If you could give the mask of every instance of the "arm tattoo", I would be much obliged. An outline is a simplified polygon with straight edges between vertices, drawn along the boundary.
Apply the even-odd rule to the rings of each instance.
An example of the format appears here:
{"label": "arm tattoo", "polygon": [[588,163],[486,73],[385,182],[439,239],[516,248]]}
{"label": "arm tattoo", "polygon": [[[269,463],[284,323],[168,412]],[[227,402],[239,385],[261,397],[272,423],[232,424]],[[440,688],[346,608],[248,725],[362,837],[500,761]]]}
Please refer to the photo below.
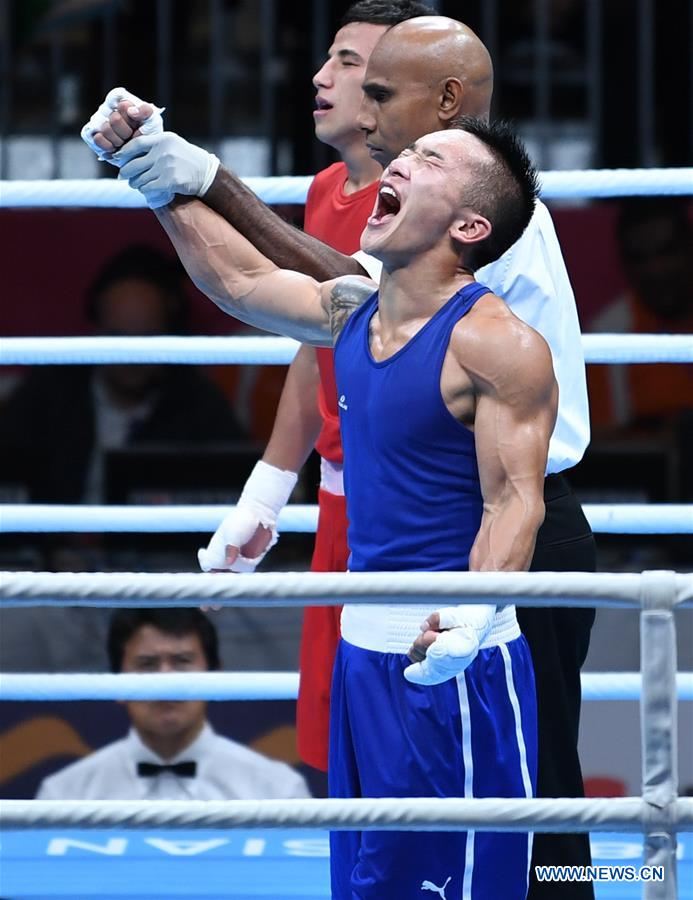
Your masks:
{"label": "arm tattoo", "polygon": [[329,315],[333,342],[336,340],[351,314],[375,293],[373,286],[359,279],[352,278],[347,276],[339,280],[331,289]]}

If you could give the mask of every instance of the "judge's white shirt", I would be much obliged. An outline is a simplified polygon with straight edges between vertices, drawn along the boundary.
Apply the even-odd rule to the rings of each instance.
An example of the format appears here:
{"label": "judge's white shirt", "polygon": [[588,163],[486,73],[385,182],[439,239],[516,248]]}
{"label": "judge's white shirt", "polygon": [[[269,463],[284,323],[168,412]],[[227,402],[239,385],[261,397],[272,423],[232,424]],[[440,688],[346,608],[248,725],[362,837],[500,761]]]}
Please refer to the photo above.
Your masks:
{"label": "judge's white shirt", "polygon": [[[198,738],[182,752],[170,760],[163,760],[144,745],[134,729],[124,738],[106,746],[45,779],[39,788],[37,800],[187,800],[274,799],[307,798],[310,794],[304,778],[285,763],[271,760],[247,747],[215,733],[207,723]],[[161,764],[196,761],[197,771],[195,777],[183,777],[168,771],[149,777],[137,776],[138,762]]]}
{"label": "judge's white shirt", "polygon": [[[505,300],[515,314],[544,337],[551,351],[555,376],[560,390],[556,424],[550,442],[546,474],[561,472],[579,462],[589,442],[590,432],[584,356],[582,348],[580,326],[573,292],[565,266],[551,216],[543,203],[537,202],[533,217],[519,240],[497,260],[475,272],[475,279]],[[360,251],[353,255],[375,281],[379,281],[381,264]]]}

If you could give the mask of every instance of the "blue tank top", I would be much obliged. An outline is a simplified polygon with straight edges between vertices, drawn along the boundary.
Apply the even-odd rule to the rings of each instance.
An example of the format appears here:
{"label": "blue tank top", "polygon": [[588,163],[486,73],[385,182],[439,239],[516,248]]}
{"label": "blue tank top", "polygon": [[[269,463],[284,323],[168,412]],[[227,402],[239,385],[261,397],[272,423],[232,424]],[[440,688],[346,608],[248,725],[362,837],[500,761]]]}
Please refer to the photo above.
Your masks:
{"label": "blue tank top", "polygon": [[344,473],[349,525],[350,571],[468,570],[469,553],[481,521],[482,503],[473,432],[453,417],[445,405],[440,388],[442,366],[454,326],[489,288],[472,282],[449,299],[406,345],[385,361],[377,362],[370,352],[368,330],[379,300],[377,292],[349,318],[335,346],[335,363],[345,464]]}

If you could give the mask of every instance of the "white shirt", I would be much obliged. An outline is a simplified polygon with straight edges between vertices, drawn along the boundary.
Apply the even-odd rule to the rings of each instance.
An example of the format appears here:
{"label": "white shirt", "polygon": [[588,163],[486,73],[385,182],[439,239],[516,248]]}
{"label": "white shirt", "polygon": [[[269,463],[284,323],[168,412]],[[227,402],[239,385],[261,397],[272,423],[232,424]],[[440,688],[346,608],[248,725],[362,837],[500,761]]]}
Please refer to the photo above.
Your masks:
{"label": "white shirt", "polygon": [[[303,777],[285,763],[271,760],[247,747],[215,733],[207,723],[197,739],[183,751],[171,760],[163,760],[143,744],[136,731],[132,728],[128,735],[71,764],[42,782],[35,798],[43,800],[205,800],[306,798],[311,796]],[[170,772],[163,772],[152,777],[140,777],[137,773],[137,763],[144,762],[160,764],[193,760],[198,764],[195,777],[183,777]]]}
{"label": "white shirt", "polygon": [[[515,314],[543,336],[551,351],[555,375],[559,388],[559,400],[556,424],[550,442],[546,474],[557,473],[578,463],[589,443],[590,433],[585,367],[580,328],[574,296],[551,217],[545,205],[538,201],[532,218],[521,238],[497,260],[477,271],[474,278],[506,301]],[[381,263],[359,251],[354,256],[374,280],[379,281]]]}

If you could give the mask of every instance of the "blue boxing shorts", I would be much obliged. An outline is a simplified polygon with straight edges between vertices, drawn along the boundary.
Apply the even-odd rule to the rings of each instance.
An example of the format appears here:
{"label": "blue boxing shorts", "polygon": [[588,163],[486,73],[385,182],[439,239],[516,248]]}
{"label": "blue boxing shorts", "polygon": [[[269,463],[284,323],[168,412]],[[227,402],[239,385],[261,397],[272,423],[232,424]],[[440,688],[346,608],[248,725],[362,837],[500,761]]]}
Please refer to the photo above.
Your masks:
{"label": "blue boxing shorts", "polygon": [[[408,683],[402,673],[410,663],[405,653],[419,628],[404,627],[397,614],[402,609],[407,626],[422,621],[434,608],[354,606],[345,607],[333,679],[330,729],[329,788],[331,797],[533,797],[536,786],[537,731],[534,677],[529,648],[517,625],[513,606],[498,610],[493,628],[473,663],[458,677],[433,687]],[[436,895],[447,900],[524,900],[527,892],[532,837],[531,833],[342,831],[330,834],[332,900],[417,900]]]}

